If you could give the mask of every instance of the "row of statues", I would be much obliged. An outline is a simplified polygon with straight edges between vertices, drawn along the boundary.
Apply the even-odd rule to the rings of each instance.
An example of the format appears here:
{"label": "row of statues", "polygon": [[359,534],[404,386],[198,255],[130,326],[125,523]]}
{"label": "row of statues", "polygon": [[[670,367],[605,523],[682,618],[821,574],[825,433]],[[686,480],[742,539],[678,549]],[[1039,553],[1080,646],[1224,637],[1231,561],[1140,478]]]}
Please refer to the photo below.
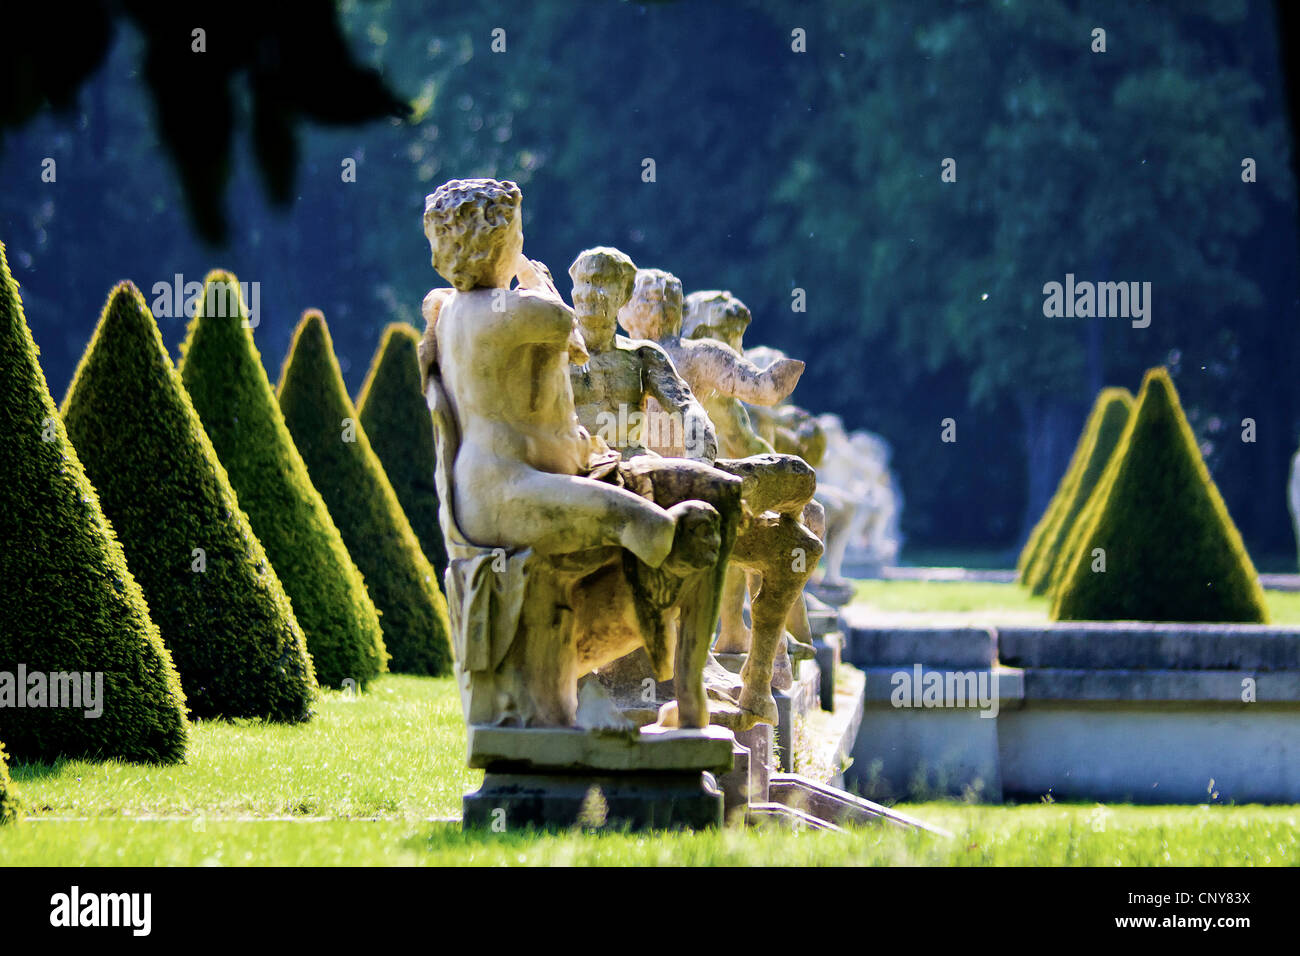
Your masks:
{"label": "row of statues", "polygon": [[[564,301],[548,268],[524,255],[520,189],[511,182],[481,179],[449,181],[428,197],[423,220],[435,270],[450,284],[426,295],[420,358],[438,446],[438,484],[449,557],[447,588],[463,707],[470,727],[599,728],[618,725],[589,674],[616,673],[642,684],[672,680],[673,698],[658,710],[658,725],[700,729],[710,724],[710,700],[729,702],[739,714],[737,730],[778,719],[773,689],[790,686],[793,656],[811,652],[803,592],[824,550],[823,539],[862,493],[852,454],[840,454],[839,492],[813,471],[840,437],[786,401],[804,370],[803,362],[777,354],[745,354],[742,340],[750,312],[728,291],[684,293],[679,279],[663,270],[639,268],[620,250],[601,246],[581,252],[570,268],[572,307]],[[713,654],[744,654],[739,678],[717,665]]]}

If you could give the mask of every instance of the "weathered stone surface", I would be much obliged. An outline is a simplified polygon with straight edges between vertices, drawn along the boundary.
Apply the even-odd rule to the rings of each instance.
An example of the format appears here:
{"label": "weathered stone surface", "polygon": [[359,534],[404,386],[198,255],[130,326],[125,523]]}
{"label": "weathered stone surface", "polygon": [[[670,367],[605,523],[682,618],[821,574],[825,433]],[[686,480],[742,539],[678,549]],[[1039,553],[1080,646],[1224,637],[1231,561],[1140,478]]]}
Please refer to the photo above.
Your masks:
{"label": "weathered stone surface", "polygon": [[797,720],[802,720],[812,711],[820,708],[820,673],[814,662],[800,662],[796,678],[790,690],[776,692],[778,712],[775,739],[778,766],[784,772],[793,772],[796,741],[795,728]]}
{"label": "weathered stone surface", "polygon": [[820,702],[823,710],[834,710],[837,671],[842,658],[844,638],[839,632],[828,632],[814,639],[815,660],[820,672]]}
{"label": "weathered stone surface", "polygon": [[710,774],[698,771],[693,773],[642,773],[591,775],[563,775],[487,773],[481,789],[463,798],[462,828],[508,832],[525,827],[646,830],[669,829],[708,829],[723,825],[724,798]]}
{"label": "weathered stone surface", "polygon": [[1300,704],[1300,671],[1169,670],[1113,669],[1068,669],[1050,668],[1024,670],[1024,696],[1027,703],[1038,701],[1110,701],[1128,703],[1144,701],[1222,703],[1233,706],[1251,706],[1242,699],[1247,687],[1254,703],[1285,704]]}
{"label": "weathered stone surface", "polygon": [[570,772],[728,770],[732,764],[733,734],[724,728],[712,726],[696,729],[665,729],[653,726],[634,731],[588,731],[564,728],[518,728],[471,725],[469,729],[469,767],[501,771]]}
{"label": "weathered stone surface", "polygon": [[993,628],[981,627],[921,626],[917,627],[873,627],[870,622],[870,612],[863,608],[850,606],[842,613],[848,630],[844,659],[860,668],[912,663],[959,668],[987,668],[993,666],[997,651],[997,636]]}
{"label": "weathered stone surface", "polygon": [[1064,625],[1000,627],[997,631],[998,656],[1004,664],[1030,668],[1105,669],[1250,670],[1269,671],[1300,670],[1300,630],[1271,626],[1180,623],[1106,622],[1073,622]]}
{"label": "weathered stone surface", "polygon": [[453,289],[431,291],[422,306],[427,325],[419,356],[438,443],[440,515],[450,557],[446,579],[458,681],[467,724],[573,728],[578,722],[578,678],[643,646],[659,679],[674,678],[677,721],[683,726],[703,727],[710,719],[701,673],[717,616],[719,590],[740,509],[740,481],[718,474],[705,495],[685,479],[695,462],[623,461],[579,422],[568,368],[590,358],[574,318],[544,265],[523,255],[521,194],[515,183],[477,179],[448,181],[425,200],[424,225],[435,267]]}

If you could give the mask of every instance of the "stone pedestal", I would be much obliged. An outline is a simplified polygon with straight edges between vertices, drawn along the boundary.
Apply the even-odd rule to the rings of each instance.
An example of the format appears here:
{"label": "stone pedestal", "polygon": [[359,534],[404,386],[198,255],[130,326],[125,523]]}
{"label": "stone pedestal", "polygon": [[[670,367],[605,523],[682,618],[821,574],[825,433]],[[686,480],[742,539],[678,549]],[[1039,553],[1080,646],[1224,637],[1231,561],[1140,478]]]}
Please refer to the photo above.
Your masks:
{"label": "stone pedestal", "polygon": [[463,827],[502,830],[529,826],[566,828],[575,826],[644,829],[716,827],[723,822],[724,797],[714,775],[732,771],[735,738],[728,729],[712,726],[701,729],[588,730],[470,726],[468,765],[487,770],[482,788],[463,799]]}
{"label": "stone pedestal", "polygon": [[814,662],[804,661],[799,664],[795,681],[789,691],[774,691],[778,712],[778,720],[775,730],[775,741],[778,752],[777,764],[782,772],[790,773],[794,771],[795,728],[796,718],[802,718],[811,711],[820,708],[820,672]]}
{"label": "stone pedestal", "polygon": [[854,585],[850,582],[828,582],[823,580],[810,582],[807,586],[806,590],[828,605],[834,608],[840,608],[851,602],[854,592]]}
{"label": "stone pedestal", "polygon": [[463,798],[463,828],[505,832],[526,827],[549,828],[606,828],[614,830],[703,829],[718,827],[724,823],[724,797],[710,772],[697,771],[681,773],[561,774],[520,774],[487,772],[481,789]]}

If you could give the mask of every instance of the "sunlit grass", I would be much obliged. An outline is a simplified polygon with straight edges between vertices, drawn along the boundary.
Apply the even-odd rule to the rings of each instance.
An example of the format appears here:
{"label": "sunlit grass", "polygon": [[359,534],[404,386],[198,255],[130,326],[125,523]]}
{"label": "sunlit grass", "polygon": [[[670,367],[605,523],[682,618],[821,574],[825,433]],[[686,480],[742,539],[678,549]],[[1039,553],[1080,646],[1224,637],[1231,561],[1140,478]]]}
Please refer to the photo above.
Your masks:
{"label": "sunlit grass", "polygon": [[299,725],[206,721],[196,724],[187,763],[171,767],[78,761],[47,765],[15,764],[11,772],[29,814],[79,817],[205,815],[209,817],[255,816],[420,817],[459,815],[462,793],[477,786],[483,774],[466,768],[464,731],[458,695],[453,680],[389,675],[374,683],[359,699],[329,690],[320,700],[313,721]]}
{"label": "sunlit grass", "polygon": [[[457,822],[462,794],[477,787],[482,773],[465,768],[465,740],[456,688],[450,679],[386,676],[358,700],[331,691],[321,698],[314,721],[297,727],[202,722],[196,726],[188,763],[173,767],[70,762],[12,767],[28,817],[16,826],[0,829],[0,865],[591,865],[1205,865],[1300,864],[1300,807],[1152,807],[1049,804],[998,807],[945,802],[900,805],[900,809],[954,833],[952,839],[881,825],[841,834],[730,829],[721,832],[661,834],[492,832],[462,834]],[[1020,590],[1004,585],[929,585],[917,582],[871,583],[867,591],[886,601],[936,593],[949,609],[996,608],[995,595],[1014,601]]]}

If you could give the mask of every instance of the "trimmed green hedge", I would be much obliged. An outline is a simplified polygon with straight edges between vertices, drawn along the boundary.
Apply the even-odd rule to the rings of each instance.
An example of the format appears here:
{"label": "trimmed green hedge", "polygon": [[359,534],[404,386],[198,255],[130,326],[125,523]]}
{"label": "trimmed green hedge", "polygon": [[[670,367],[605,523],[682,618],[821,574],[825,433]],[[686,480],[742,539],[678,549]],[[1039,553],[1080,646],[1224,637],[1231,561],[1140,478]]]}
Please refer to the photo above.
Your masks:
{"label": "trimmed green hedge", "polygon": [[407,323],[391,323],[385,329],[356,402],[358,419],[394,490],[427,559],[433,565],[439,586],[445,593],[446,547],[439,521],[439,502],[435,479],[436,461],[432,417],[422,390],[418,353],[420,334]]}
{"label": "trimmed green hedge", "polygon": [[0,741],[0,826],[15,822],[20,818],[21,805],[9,774],[7,766],[4,744]]}
{"label": "trimmed green hedge", "polygon": [[[184,758],[189,732],[180,680],[95,492],[70,441],[50,395],[4,251],[0,243],[0,582],[0,734],[14,758],[31,762],[61,757],[178,763]],[[62,703],[76,702],[70,677],[96,701],[81,697],[79,706],[52,706],[56,692]],[[20,692],[29,705],[42,701],[46,706],[15,707]],[[20,666],[28,675],[22,687],[18,679]],[[85,714],[103,708],[96,718]]]}
{"label": "trimmed green hedge", "polygon": [[[1167,371],[1159,367],[1147,372],[1134,413],[1081,521],[1085,521],[1076,550],[1054,600],[1051,615],[1055,620],[1128,620],[1266,623],[1267,611],[1257,574],[1203,461]],[[1105,572],[1094,571],[1094,549],[1104,549]]]}
{"label": "trimmed green hedge", "polygon": [[1066,470],[1062,476],[1047,506],[1032,530],[1019,556],[1016,567],[1018,584],[1027,585],[1039,562],[1045,541],[1052,526],[1057,523],[1064,503],[1073,484],[1077,483],[1078,474],[1083,465],[1089,425],[1096,410],[1096,405],[1077,442]]}
{"label": "trimmed green hedge", "polygon": [[1102,475],[1122,435],[1133,407],[1133,396],[1125,388],[1105,388],[1099,394],[1081,439],[1082,459],[1046,532],[1038,555],[1029,570],[1026,582],[1034,595],[1042,595],[1056,586],[1070,560],[1065,547],[1070,533]]}
{"label": "trimmed green hedge", "polygon": [[62,410],[67,431],[100,495],[101,505],[118,534],[178,672],[193,716],[301,721],[308,718],[315,693],[315,678],[305,640],[280,581],[252,530],[165,348],[156,323],[137,287],[126,281],[114,289],[71,385]]}
{"label": "trimmed green hedge", "polygon": [[380,613],[385,642],[391,655],[391,668],[398,672],[443,675],[451,672],[450,629],[445,600],[437,585],[434,572],[418,542],[349,399],[323,316],[318,311],[307,311],[299,323],[284,366],[277,392],[287,426],[306,464],[312,481],[323,497]]}
{"label": "trimmed green hedge", "polygon": [[202,305],[189,327],[180,365],[182,380],[255,533],[288,594],[322,684],[338,688],[349,678],[362,687],[385,669],[386,655],[376,609],[288,430],[260,358],[234,276],[216,270],[206,277]]}

